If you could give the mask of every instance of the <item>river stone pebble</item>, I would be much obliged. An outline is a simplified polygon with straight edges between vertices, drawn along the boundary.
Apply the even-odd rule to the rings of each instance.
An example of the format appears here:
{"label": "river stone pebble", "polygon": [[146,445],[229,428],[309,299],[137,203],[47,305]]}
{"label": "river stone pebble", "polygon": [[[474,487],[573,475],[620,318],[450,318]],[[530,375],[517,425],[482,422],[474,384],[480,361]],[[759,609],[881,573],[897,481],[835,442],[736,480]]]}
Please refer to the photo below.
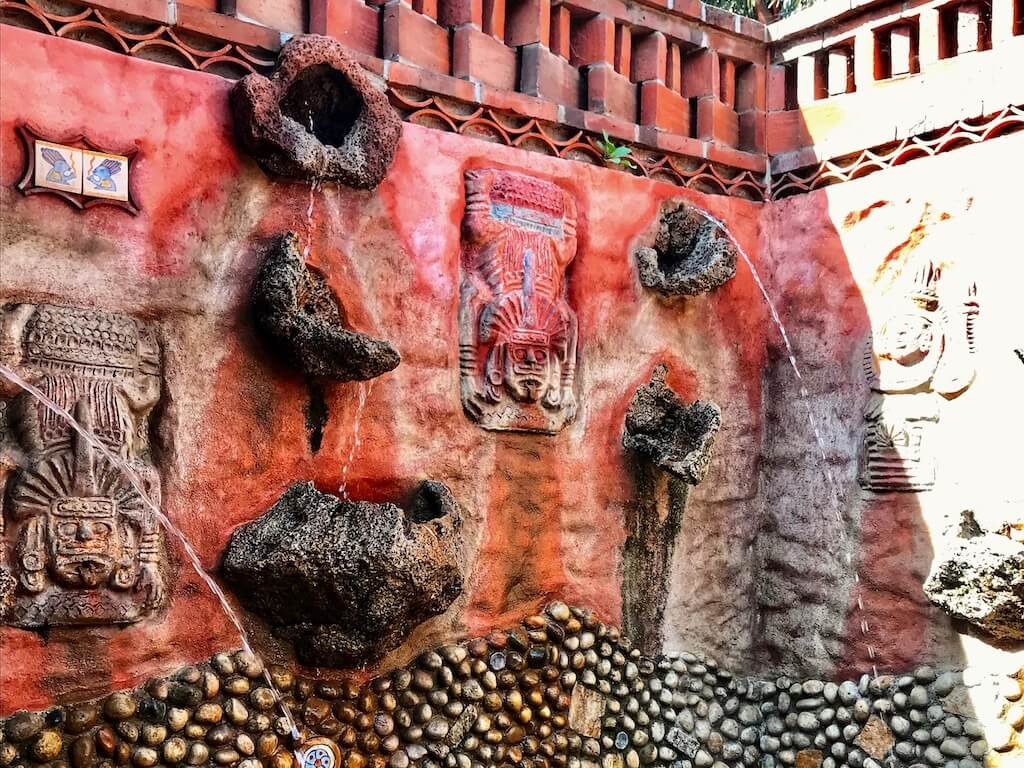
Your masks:
{"label": "river stone pebble", "polygon": [[44,730],[39,733],[31,747],[31,756],[37,762],[44,763],[53,760],[60,754],[63,747],[63,743],[61,735],[57,731],[51,730]]}
{"label": "river stone pebble", "polygon": [[[345,768],[482,768],[490,764],[534,768],[543,762],[566,768],[792,768],[906,768],[915,762],[945,768],[977,768],[988,752],[978,723],[943,709],[938,680],[917,669],[913,675],[871,677],[841,682],[780,678],[770,682],[734,676],[697,654],[674,654],[651,661],[612,628],[558,602],[526,620],[518,630],[425,651],[408,665],[362,685],[354,680],[311,680],[274,665],[268,671],[300,729],[300,742],[317,735],[338,743]],[[139,692],[121,691],[101,700],[37,713],[17,713],[3,722],[0,768],[21,768],[48,728],[58,735],[54,768],[62,768],[60,731],[67,734],[69,768],[115,768],[112,763],[147,768],[155,763],[293,768],[291,725],[264,679],[262,661],[245,653],[222,653],[167,678],[153,678]]]}

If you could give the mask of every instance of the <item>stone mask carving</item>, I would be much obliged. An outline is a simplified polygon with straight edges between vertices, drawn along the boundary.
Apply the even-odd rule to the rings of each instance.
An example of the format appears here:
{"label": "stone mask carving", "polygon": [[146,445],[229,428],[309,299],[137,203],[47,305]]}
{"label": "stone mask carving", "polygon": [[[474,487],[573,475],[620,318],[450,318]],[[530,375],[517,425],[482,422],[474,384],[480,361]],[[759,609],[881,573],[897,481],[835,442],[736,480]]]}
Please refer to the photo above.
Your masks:
{"label": "stone mask carving", "polygon": [[[10,393],[0,433],[7,454],[21,457],[18,468],[0,472],[2,499],[0,565],[12,570],[17,582],[4,622],[24,627],[133,622],[164,601],[163,548],[157,522],[125,475],[59,417],[25,393]],[[161,396],[160,350],[152,328],[126,315],[58,306],[25,304],[4,309],[0,352],[4,361],[65,409],[135,470],[146,485],[150,497],[159,504],[159,483],[149,449],[149,415]]]}
{"label": "stone mask carving", "polygon": [[461,398],[466,414],[488,429],[555,433],[574,418],[577,406],[574,388],[578,321],[566,298],[565,271],[576,252],[575,205],[571,197],[552,183],[508,171],[480,170],[466,172],[466,210],[463,225],[462,270],[459,323],[460,335]]}
{"label": "stone mask carving", "polygon": [[860,479],[863,488],[876,491],[917,491],[932,488],[935,477],[935,463],[929,442],[930,435],[939,418],[941,403],[962,394],[973,382],[975,344],[974,327],[979,308],[974,283],[964,286],[958,295],[940,291],[941,268],[926,260],[908,273],[909,279],[890,296],[882,309],[882,321],[875,326],[865,356],[865,374],[872,392],[865,414],[867,425]]}

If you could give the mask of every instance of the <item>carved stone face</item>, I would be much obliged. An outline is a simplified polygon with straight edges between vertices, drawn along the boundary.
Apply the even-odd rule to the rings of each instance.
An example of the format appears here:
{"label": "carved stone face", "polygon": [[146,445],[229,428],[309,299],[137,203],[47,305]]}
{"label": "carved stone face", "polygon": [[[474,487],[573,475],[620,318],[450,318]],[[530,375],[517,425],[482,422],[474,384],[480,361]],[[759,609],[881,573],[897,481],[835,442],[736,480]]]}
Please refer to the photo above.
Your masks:
{"label": "carved stone face", "polygon": [[66,586],[92,588],[108,582],[118,566],[122,552],[122,544],[117,519],[115,502],[109,499],[64,497],[53,501],[48,519],[48,537],[51,571],[58,581]]}
{"label": "carved stone face", "polygon": [[506,345],[504,367],[505,371],[504,382],[508,392],[519,402],[535,403],[540,401],[548,390],[552,378],[551,351],[546,341],[526,339],[514,339]]}
{"label": "carved stone face", "polygon": [[918,313],[907,313],[890,316],[882,326],[877,341],[877,348],[879,356],[893,361],[905,366],[915,365],[925,359],[935,343],[933,324],[930,318]]}

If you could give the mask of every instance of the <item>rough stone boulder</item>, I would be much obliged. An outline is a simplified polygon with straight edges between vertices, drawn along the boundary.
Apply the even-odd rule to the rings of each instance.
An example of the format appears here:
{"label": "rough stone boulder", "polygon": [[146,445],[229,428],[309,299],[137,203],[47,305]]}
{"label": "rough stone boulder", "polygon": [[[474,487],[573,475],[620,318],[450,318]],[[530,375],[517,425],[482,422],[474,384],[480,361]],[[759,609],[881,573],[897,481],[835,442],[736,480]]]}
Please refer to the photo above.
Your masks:
{"label": "rough stone boulder", "polygon": [[737,254],[736,247],[717,223],[705,213],[684,203],[674,202],[661,212],[653,246],[642,246],[635,251],[641,284],[666,296],[704,294],[720,286],[735,276]]}
{"label": "rough stone boulder", "polygon": [[428,480],[419,485],[407,512],[393,504],[345,501],[317,490],[311,483],[294,483],[267,513],[234,531],[224,556],[223,572],[245,605],[268,621],[279,635],[293,642],[300,660],[310,665],[351,666],[369,661],[400,645],[414,626],[445,611],[462,591],[463,579],[460,562],[462,513],[446,485]]}
{"label": "rough stone boulder", "polygon": [[338,41],[326,36],[302,35],[293,38],[282,48],[273,75],[250,74],[237,83],[231,94],[237,134],[245,149],[270,173],[295,179],[335,181],[358,189],[373,189],[384,178],[392,162],[402,130],[401,119],[389,103],[386,95],[372,85],[365,72]]}
{"label": "rough stone boulder", "polygon": [[969,512],[963,514],[971,520],[961,526],[957,537],[951,540],[935,562],[923,589],[931,601],[955,617],[969,622],[993,637],[1006,640],[1024,640],[1024,544],[997,533],[985,532],[975,525]]}
{"label": "rough stone boulder", "polygon": [[332,379],[338,381],[367,380],[392,370],[400,363],[400,356],[389,343],[346,328],[343,308],[322,275],[308,267],[300,254],[296,235],[290,232],[283,235],[267,255],[256,278],[252,295],[252,303],[256,322],[281,353],[310,377]]}
{"label": "rough stone boulder", "polygon": [[658,467],[691,485],[699,484],[707,472],[715,439],[721,425],[721,412],[718,405],[709,401],[696,401],[688,406],[665,384],[666,366],[660,365],[655,368],[650,382],[638,388],[630,404],[625,421],[623,444],[626,449],[642,455]]}

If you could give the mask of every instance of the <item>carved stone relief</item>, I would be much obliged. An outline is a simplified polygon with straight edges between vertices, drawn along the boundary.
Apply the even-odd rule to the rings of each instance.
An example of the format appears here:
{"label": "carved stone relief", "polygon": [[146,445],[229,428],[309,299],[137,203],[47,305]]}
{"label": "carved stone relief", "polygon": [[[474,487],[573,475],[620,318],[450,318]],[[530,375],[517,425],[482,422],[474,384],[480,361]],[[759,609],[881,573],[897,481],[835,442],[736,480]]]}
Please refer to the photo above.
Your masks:
{"label": "carved stone relief", "polygon": [[[164,548],[157,520],[124,474],[58,416],[27,394],[4,391],[6,417],[0,425],[4,461],[0,461],[0,570],[7,570],[16,582],[3,622],[27,628],[68,625],[131,623],[164,603]],[[150,499],[159,504],[160,486],[149,443],[150,414],[161,397],[161,352],[153,328],[128,315],[61,306],[24,304],[5,307],[0,314],[0,359],[70,413],[138,474]]]}
{"label": "carved stone relief", "polygon": [[459,325],[460,335],[461,402],[467,414],[487,429],[556,433],[575,418],[577,403],[574,387],[577,346],[577,316],[567,301],[566,268],[577,252],[575,200],[553,183],[503,170],[476,170],[465,173],[466,203],[463,231]]}
{"label": "carved stone relief", "polygon": [[872,393],[865,412],[866,424],[860,479],[862,487],[876,492],[929,490],[934,484],[936,467],[932,445],[943,402],[961,395],[972,383],[975,373],[975,344],[974,327],[979,308],[974,283],[953,290],[941,284],[941,267],[927,260],[912,271],[906,283],[895,287],[880,312],[881,322],[874,326],[865,357],[865,374]]}

